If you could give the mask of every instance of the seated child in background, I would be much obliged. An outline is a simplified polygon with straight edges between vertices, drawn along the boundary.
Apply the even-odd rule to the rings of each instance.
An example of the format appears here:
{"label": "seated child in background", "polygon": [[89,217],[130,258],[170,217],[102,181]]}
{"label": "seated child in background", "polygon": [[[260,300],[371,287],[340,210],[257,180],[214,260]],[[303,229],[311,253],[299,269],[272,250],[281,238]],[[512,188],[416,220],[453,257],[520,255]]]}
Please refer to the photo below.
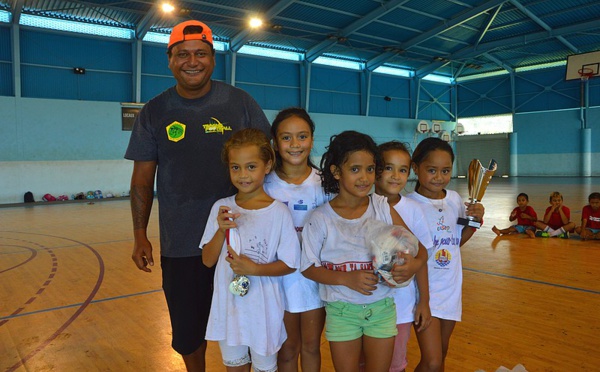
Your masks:
{"label": "seated child in background", "polygon": [[532,207],[528,205],[529,200],[528,195],[524,193],[520,193],[517,197],[517,201],[518,207],[514,208],[509,217],[509,221],[513,221],[517,220],[517,224],[504,229],[498,229],[495,225],[491,228],[498,236],[506,234],[526,233],[530,237],[534,238],[536,228],[534,224],[537,220],[537,215]]}
{"label": "seated child in background", "polygon": [[554,192],[550,194],[549,201],[551,206],[546,209],[544,216],[543,221],[539,220],[535,222],[535,226],[542,231],[537,235],[544,237],[555,237],[568,238],[568,233],[573,231],[575,227],[574,223],[570,221],[570,209],[563,205],[563,196],[558,192]]}
{"label": "seated child in background", "polygon": [[582,240],[591,239],[600,239],[600,192],[592,192],[588,198],[589,204],[583,207],[582,214],[582,226],[576,227],[575,232],[580,235]]}

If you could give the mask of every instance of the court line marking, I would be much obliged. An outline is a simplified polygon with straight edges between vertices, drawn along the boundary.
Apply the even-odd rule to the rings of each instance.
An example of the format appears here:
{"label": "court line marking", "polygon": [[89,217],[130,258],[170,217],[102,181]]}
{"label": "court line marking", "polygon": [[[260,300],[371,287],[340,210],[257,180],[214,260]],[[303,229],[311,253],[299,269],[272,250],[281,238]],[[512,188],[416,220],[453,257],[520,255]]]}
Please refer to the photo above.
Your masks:
{"label": "court line marking", "polygon": [[98,261],[99,271],[96,283],[92,290],[86,299],[79,307],[72,316],[65,321],[59,328],[36,348],[28,354],[24,356],[15,364],[7,369],[6,372],[15,372],[19,367],[24,366],[29,360],[46,347],[53,341],[78,318],[89,305],[98,292],[104,279],[105,266],[102,256],[92,247],[82,242],[64,237],[46,234],[28,233],[31,235],[45,236],[70,241],[82,245],[92,252]]}
{"label": "court line marking", "polygon": [[[58,270],[58,261],[56,256],[52,249],[44,246],[36,242],[20,239],[8,238],[17,241],[31,244],[38,247],[39,252],[49,253],[52,263],[49,274],[45,282],[38,289],[22,306],[17,308],[10,316],[13,316],[23,312],[26,308],[26,306],[31,305],[38,297],[38,296],[44,292],[46,288],[50,285]],[[27,260],[16,266],[11,268],[16,268],[34,259],[37,255],[38,250],[28,247],[23,247],[26,249],[34,253]],[[8,323],[10,319],[0,320],[0,327]],[[1,274],[11,269],[0,271]]]}
{"label": "court line marking", "polygon": [[[570,286],[530,279],[524,278],[503,274],[469,268],[463,268],[463,270],[471,272],[483,274],[510,279],[518,280],[538,284],[546,285],[554,287],[578,291],[595,294],[600,294],[600,291],[586,289]],[[78,303],[45,309],[8,316],[0,317],[0,320],[16,318],[29,315],[48,312],[80,306],[83,303]],[[104,302],[138,296],[162,292],[162,288],[153,290],[104,298],[90,301],[91,304]]]}
{"label": "court line marking", "polygon": [[469,268],[464,268],[463,266],[463,270],[478,273],[485,274],[498,277],[523,281],[533,283],[551,286],[554,287],[573,290],[589,293],[596,294],[600,294],[600,291],[586,289],[570,286],[542,281],[538,280],[518,277],[505,274],[496,273],[487,271]]}
{"label": "court line marking", "polygon": [[21,255],[24,252],[29,251],[30,253],[30,257],[26,259],[26,260],[11,267],[10,267],[0,270],[0,274],[11,270],[21,266],[27,263],[32,260],[36,257],[38,252],[36,249],[25,246],[15,245],[4,245],[1,247],[8,247],[21,248],[24,250],[20,251],[14,251],[16,252],[20,252]]}
{"label": "court line marking", "polygon": [[[17,314],[3,317],[0,317],[0,320],[17,318],[23,316],[32,315],[70,308],[80,306],[84,303],[84,302],[55,307]],[[91,304],[98,303],[115,300],[137,296],[155,293],[164,291],[161,289],[157,289],[153,290],[140,292],[124,295],[109,297],[101,299],[93,300],[89,303]]]}
{"label": "court line marking", "polygon": [[[110,244],[114,243],[131,242],[132,247],[135,240],[128,238],[127,239],[111,240],[110,241],[94,242],[86,243],[91,246],[100,245]],[[74,244],[70,245],[64,245],[52,247],[52,249],[59,249],[78,248],[82,247],[78,244]],[[5,252],[1,251],[0,255],[22,254],[22,251],[17,251]],[[14,233],[25,234],[34,234],[29,232],[23,231],[10,231]],[[152,236],[147,237],[152,241],[152,239],[160,240],[158,236],[154,237]],[[13,238],[8,237],[0,235],[0,238],[13,239]],[[41,234],[35,234],[38,235],[43,235]]]}

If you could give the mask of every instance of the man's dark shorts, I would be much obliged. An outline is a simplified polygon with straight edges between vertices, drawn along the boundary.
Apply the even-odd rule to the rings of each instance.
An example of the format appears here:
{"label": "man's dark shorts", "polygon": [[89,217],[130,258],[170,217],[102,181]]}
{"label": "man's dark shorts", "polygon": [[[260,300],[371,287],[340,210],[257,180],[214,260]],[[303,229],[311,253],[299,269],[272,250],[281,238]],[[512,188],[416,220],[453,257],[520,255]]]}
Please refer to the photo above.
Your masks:
{"label": "man's dark shorts", "polygon": [[207,323],[210,310],[212,297],[214,268],[207,268],[202,262],[202,257],[198,256],[179,258],[173,258],[161,256],[161,263],[163,282],[163,288],[169,310],[173,335],[172,344],[173,349],[183,355],[191,354],[195,351],[204,343]]}

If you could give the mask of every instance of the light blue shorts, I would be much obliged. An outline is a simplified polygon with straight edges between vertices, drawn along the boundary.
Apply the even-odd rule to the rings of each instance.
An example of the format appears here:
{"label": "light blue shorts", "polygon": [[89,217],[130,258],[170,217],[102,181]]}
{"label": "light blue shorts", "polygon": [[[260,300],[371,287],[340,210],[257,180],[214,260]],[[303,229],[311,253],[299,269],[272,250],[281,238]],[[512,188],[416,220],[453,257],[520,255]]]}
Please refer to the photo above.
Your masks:
{"label": "light blue shorts", "polygon": [[326,328],[325,335],[328,341],[337,342],[349,341],[357,339],[364,335],[375,338],[388,338],[397,336],[396,319],[396,306],[393,298],[388,297],[374,303],[358,305],[339,301],[328,303],[326,306]]}
{"label": "light blue shorts", "polygon": [[536,229],[536,227],[535,226],[527,225],[514,225],[515,229],[520,233],[525,233],[526,230],[530,230],[535,231]]}

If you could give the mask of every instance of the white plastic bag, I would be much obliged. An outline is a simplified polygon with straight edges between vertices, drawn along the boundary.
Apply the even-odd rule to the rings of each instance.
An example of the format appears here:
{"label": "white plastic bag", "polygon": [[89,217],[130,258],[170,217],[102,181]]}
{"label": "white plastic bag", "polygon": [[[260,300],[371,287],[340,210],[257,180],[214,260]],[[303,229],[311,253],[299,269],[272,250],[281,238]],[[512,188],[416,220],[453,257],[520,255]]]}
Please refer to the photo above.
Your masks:
{"label": "white plastic bag", "polygon": [[402,226],[390,225],[377,220],[371,220],[365,225],[367,245],[372,256],[374,270],[388,285],[398,288],[407,286],[415,275],[403,283],[396,283],[391,274],[394,264],[402,265],[405,261],[397,255],[400,252],[416,256],[418,252],[418,240],[412,233]]}

